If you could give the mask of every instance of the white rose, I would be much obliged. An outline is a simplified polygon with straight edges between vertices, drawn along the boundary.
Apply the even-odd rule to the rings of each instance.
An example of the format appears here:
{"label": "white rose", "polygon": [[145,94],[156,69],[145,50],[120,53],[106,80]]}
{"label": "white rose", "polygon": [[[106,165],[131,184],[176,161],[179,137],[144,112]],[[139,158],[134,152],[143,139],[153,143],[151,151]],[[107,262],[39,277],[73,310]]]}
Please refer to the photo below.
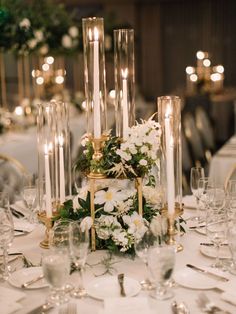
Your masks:
{"label": "white rose", "polygon": [[81,221],[80,226],[83,233],[85,230],[90,230],[93,224],[93,221],[91,217],[86,217]]}
{"label": "white rose", "polygon": [[26,28],[26,29],[30,28],[31,24],[30,20],[28,18],[24,18],[19,24],[19,27],[22,28]]}
{"label": "white rose", "polygon": [[35,32],[34,30],[34,35],[36,39],[38,42],[42,41],[44,36],[43,37],[43,32],[40,30],[36,30]]}
{"label": "white rose", "polygon": [[145,145],[141,147],[141,153],[145,153],[148,152],[149,148],[148,150],[148,147]]}
{"label": "white rose", "polygon": [[145,166],[147,165],[147,161],[145,159],[141,159],[139,162],[140,165]]}
{"label": "white rose", "polygon": [[72,38],[68,35],[64,35],[62,38],[62,46],[65,48],[71,48],[72,46]]}
{"label": "white rose", "polygon": [[79,31],[77,27],[75,26],[71,26],[68,31],[69,35],[73,38],[74,38],[78,37],[79,33]]}

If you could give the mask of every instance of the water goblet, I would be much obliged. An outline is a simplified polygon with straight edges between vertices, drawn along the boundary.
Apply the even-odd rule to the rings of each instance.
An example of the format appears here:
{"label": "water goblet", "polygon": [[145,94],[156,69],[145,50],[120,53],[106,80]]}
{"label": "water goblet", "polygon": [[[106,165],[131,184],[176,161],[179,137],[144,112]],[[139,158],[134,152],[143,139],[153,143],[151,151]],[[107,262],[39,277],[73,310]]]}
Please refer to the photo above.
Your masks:
{"label": "water goblet", "polygon": [[228,269],[231,274],[236,275],[236,219],[232,219],[228,225],[227,232],[227,237],[228,243],[232,258],[232,261]]}
{"label": "water goblet", "polygon": [[[148,229],[141,238],[136,240],[134,244],[134,247],[136,255],[143,261],[145,265],[147,270],[148,270],[148,252],[151,246],[155,243],[156,239],[156,238],[153,234],[150,229]],[[151,282],[148,278],[145,279],[140,282],[140,283],[143,290],[150,290],[154,288],[153,284]]]}
{"label": "water goblet", "polygon": [[89,248],[89,232],[87,228],[81,228],[80,223],[80,221],[76,221],[69,224],[69,233],[70,253],[71,257],[76,270],[78,271],[79,275],[79,286],[76,288],[71,292],[71,296],[75,298],[79,298],[83,297],[87,294],[86,293],[83,282],[83,271],[87,257],[88,252]]}
{"label": "water goblet", "polygon": [[64,303],[68,302],[68,298],[65,292],[65,283],[69,277],[70,269],[70,259],[69,255],[67,251],[61,248],[50,248],[48,252],[44,253],[42,257],[42,263],[43,273],[45,278],[51,287],[51,293],[47,299],[46,303],[54,306],[58,306]]}
{"label": "water goblet", "polygon": [[197,212],[196,216],[192,217],[192,219],[199,223],[200,221],[201,223],[201,218],[199,212],[199,191],[198,187],[199,181],[201,178],[204,178],[204,168],[200,167],[193,167],[191,168],[190,177],[190,185],[192,193],[194,196],[195,197],[197,206],[196,207],[196,212]]}
{"label": "water goblet", "polygon": [[33,210],[37,194],[37,190],[35,186],[24,186],[23,189],[23,198],[27,206],[29,211],[29,215],[28,219],[30,223],[34,223],[36,218],[35,215],[34,208]]}
{"label": "water goblet", "polygon": [[14,232],[14,228],[12,215],[9,206],[9,199],[7,195],[1,192],[0,195],[0,249],[2,250],[3,254],[3,262],[1,266],[1,277],[3,280],[7,280],[9,276],[8,254],[8,249],[12,243],[13,242]]}
{"label": "water goblet", "polygon": [[150,295],[154,298],[158,300],[163,300],[167,299],[172,298],[174,294],[168,287],[167,283],[171,278],[174,269],[175,261],[175,252],[174,247],[170,246],[154,246],[149,250],[148,257],[148,266],[156,284],[156,290]]}
{"label": "water goblet", "polygon": [[219,256],[219,252],[221,244],[226,240],[227,222],[226,213],[223,212],[218,210],[208,210],[206,220],[206,232],[207,236],[209,239],[214,245],[216,249],[216,257],[215,262],[210,267],[219,268],[223,270],[224,270],[224,266]]}

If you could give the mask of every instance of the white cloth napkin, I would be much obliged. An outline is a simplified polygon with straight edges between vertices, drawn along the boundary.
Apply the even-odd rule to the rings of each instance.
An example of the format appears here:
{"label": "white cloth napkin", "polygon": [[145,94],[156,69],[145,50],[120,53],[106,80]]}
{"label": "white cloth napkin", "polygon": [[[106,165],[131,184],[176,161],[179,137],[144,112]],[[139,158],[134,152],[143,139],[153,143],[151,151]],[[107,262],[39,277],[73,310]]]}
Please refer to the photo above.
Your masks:
{"label": "white cloth napkin", "polygon": [[14,229],[18,229],[23,231],[30,232],[34,230],[35,226],[36,225],[32,224],[25,220],[21,219],[13,218],[14,224]]}
{"label": "white cloth napkin", "polygon": [[124,298],[114,298],[104,299],[104,309],[99,312],[99,314],[116,314],[120,313],[125,314],[134,314],[139,313],[152,314],[153,312],[150,308],[149,304],[148,303],[148,299],[144,297],[139,297],[131,298],[128,297]]}
{"label": "white cloth napkin", "polygon": [[16,302],[22,299],[26,296],[25,293],[3,287],[0,287],[0,295],[1,313],[8,314],[13,313],[18,310],[22,308],[21,304],[20,304]]}

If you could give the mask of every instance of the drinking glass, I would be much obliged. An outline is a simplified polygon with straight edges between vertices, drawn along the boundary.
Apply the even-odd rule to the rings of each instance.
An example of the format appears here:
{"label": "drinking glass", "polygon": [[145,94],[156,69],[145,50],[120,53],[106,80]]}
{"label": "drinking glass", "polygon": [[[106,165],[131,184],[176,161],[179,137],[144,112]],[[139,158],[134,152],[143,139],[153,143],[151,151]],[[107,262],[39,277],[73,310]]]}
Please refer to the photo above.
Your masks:
{"label": "drinking glass", "polygon": [[[135,252],[138,257],[144,262],[147,269],[148,271],[148,252],[149,250],[154,244],[157,240],[157,239],[151,231],[149,228],[145,233],[142,238],[135,241],[134,246]],[[154,287],[148,277],[140,282],[141,285],[143,290],[150,290],[154,288]]]}
{"label": "drinking glass", "polygon": [[152,276],[154,278],[156,285],[156,290],[150,295],[159,300],[164,300],[173,297],[173,293],[168,287],[167,283],[171,278],[174,269],[175,261],[175,252],[174,247],[170,246],[155,246],[150,249],[148,255],[148,266]]}
{"label": "drinking glass", "polygon": [[34,223],[36,219],[34,209],[35,202],[37,194],[37,190],[35,186],[24,186],[23,189],[23,198],[27,206],[29,211],[29,215],[28,219],[30,223]]}
{"label": "drinking glass", "polygon": [[197,214],[192,219],[198,222],[198,223],[201,222],[201,219],[199,211],[199,192],[198,188],[199,180],[202,178],[204,178],[204,168],[200,167],[193,167],[191,168],[190,177],[190,185],[192,193],[194,196],[196,200],[196,205],[197,203],[196,210]]}
{"label": "drinking glass", "polygon": [[219,257],[219,252],[221,244],[226,240],[227,224],[227,220],[226,213],[223,212],[218,210],[208,210],[206,220],[206,233],[209,239],[214,245],[216,249],[216,257],[215,262],[210,266],[213,267],[223,269],[223,264]]}
{"label": "drinking glass", "polygon": [[51,248],[48,252],[44,253],[42,257],[42,263],[43,273],[47,281],[51,287],[51,293],[47,299],[47,303],[54,306],[58,306],[69,301],[66,295],[64,287],[67,280],[69,276],[70,270],[70,259],[68,251],[61,249],[55,248]]}
{"label": "drinking glass", "polygon": [[229,268],[229,272],[233,274],[234,275],[236,275],[236,221],[235,219],[229,222],[227,232],[227,237],[228,243],[232,258],[232,262]]}
{"label": "drinking glass", "polygon": [[[200,178],[200,179],[198,183],[198,189],[199,205],[199,209],[205,213],[205,215],[208,208],[209,208],[209,204],[211,201],[209,193],[210,188],[214,188],[214,181],[208,177]],[[204,219],[205,221],[205,216]]]}
{"label": "drinking glass", "polygon": [[1,266],[1,277],[3,280],[7,280],[9,276],[8,255],[8,249],[12,243],[13,242],[14,232],[14,228],[12,215],[9,206],[9,199],[7,194],[1,192],[0,195],[0,249],[2,250],[3,254],[3,262]]}
{"label": "drinking glass", "polygon": [[71,296],[75,298],[80,298],[86,295],[86,292],[84,288],[83,281],[83,269],[86,261],[89,248],[89,233],[88,229],[83,230],[80,226],[80,221],[76,221],[69,224],[69,232],[70,254],[75,267],[79,274],[79,286],[76,288],[71,292]]}

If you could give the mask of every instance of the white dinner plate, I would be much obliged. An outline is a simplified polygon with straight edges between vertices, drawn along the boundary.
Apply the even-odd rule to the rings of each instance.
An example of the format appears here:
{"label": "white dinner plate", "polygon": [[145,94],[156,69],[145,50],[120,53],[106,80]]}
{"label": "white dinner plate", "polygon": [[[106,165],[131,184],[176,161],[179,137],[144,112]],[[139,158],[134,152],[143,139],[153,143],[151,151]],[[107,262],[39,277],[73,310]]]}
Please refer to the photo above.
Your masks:
{"label": "white dinner plate", "polygon": [[205,290],[215,288],[219,283],[219,281],[213,279],[208,276],[186,267],[175,272],[174,276],[174,280],[180,285],[187,288]]}
{"label": "white dinner plate", "polygon": [[[216,258],[216,248],[213,246],[200,246],[200,252],[204,255],[212,258]],[[228,246],[221,246],[219,250],[219,257],[223,259],[229,259],[231,258],[231,254]]]}
{"label": "white dinner plate", "polygon": [[204,227],[200,228],[196,228],[195,231],[200,234],[205,235],[206,235],[206,228]]}
{"label": "white dinner plate", "polygon": [[[89,296],[93,297],[93,298],[102,300],[106,298],[119,297],[120,295],[120,287],[118,282],[118,278],[116,276],[112,276],[110,277],[104,277],[98,278],[89,283],[86,287],[86,290]],[[127,297],[131,297],[136,295],[140,292],[141,288],[141,287],[138,281],[128,277],[124,277],[124,289]]]}
{"label": "white dinner plate", "polygon": [[[12,273],[8,280],[9,283],[14,286],[18,288],[21,288],[22,284],[23,284],[35,278],[36,278],[42,274],[42,267],[31,267],[29,268],[24,268],[19,270]],[[27,289],[36,289],[43,288],[48,286],[48,284],[44,278],[27,287]]]}

